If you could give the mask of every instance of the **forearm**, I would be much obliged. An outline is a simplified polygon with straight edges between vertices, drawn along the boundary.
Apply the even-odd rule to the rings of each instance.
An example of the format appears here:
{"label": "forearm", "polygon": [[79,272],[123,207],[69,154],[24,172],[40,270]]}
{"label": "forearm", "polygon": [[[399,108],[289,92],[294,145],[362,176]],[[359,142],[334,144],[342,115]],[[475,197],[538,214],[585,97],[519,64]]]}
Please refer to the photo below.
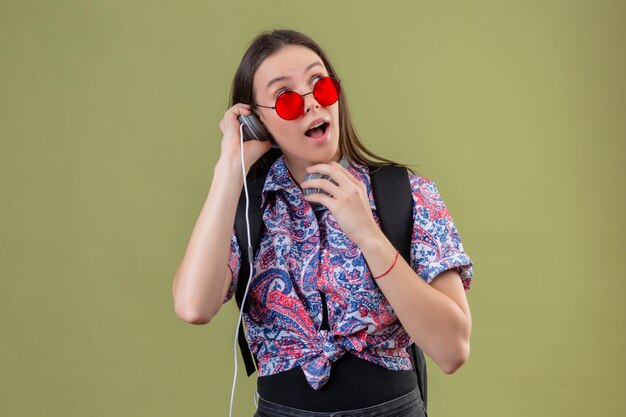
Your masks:
{"label": "forearm", "polygon": [[225,282],[231,235],[238,201],[243,184],[243,174],[237,161],[221,160],[215,165],[214,173],[209,193],[195,225],[183,259],[176,273],[172,289],[176,313],[183,320],[199,324],[206,323],[218,312],[223,303],[222,297],[224,286],[230,284]]}
{"label": "forearm", "polygon": [[[469,354],[470,320],[459,306],[451,298],[424,282],[400,255],[394,267],[384,276],[376,280],[376,282],[395,312],[403,326],[413,341],[447,373],[454,372],[466,359]],[[373,276],[380,276],[391,266],[395,258],[396,250],[379,228],[374,235],[359,246]]]}

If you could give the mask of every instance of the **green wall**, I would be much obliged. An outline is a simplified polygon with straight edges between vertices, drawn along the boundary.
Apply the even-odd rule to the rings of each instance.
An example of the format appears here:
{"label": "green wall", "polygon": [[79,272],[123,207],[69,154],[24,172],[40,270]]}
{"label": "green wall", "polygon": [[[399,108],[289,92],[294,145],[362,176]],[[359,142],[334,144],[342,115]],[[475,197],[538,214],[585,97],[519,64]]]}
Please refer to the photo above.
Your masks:
{"label": "green wall", "polygon": [[[237,313],[233,300],[206,327],[186,324],[174,315],[171,283],[207,193],[220,148],[219,122],[225,110],[232,76],[248,43],[260,31],[277,27],[298,29],[318,40],[342,78],[358,133],[374,152],[410,165],[437,183],[475,267],[472,288],[467,294],[474,319],[470,359],[458,372],[447,376],[428,358],[430,416],[623,416],[626,412],[624,269],[625,139],[626,3],[606,1],[485,1],[465,2],[261,1],[229,2],[189,1],[0,1],[0,416],[228,416],[233,370],[233,342]],[[240,361],[234,416],[252,416],[255,378],[247,378]]]}

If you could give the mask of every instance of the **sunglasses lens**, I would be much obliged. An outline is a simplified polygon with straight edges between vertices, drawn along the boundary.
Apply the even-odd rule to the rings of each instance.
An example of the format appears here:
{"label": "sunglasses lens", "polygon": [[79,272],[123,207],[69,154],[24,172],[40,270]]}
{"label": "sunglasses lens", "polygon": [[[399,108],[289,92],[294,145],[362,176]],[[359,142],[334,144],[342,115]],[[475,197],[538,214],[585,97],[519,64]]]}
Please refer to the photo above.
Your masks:
{"label": "sunglasses lens", "polygon": [[293,120],[298,118],[303,114],[304,102],[302,98],[298,93],[291,91],[286,91],[279,95],[275,105],[277,114],[282,118],[286,120]]}
{"label": "sunglasses lens", "polygon": [[314,96],[320,105],[324,106],[328,106],[334,104],[338,99],[340,91],[340,86],[339,82],[335,79],[331,77],[323,77],[316,82],[314,88]]}

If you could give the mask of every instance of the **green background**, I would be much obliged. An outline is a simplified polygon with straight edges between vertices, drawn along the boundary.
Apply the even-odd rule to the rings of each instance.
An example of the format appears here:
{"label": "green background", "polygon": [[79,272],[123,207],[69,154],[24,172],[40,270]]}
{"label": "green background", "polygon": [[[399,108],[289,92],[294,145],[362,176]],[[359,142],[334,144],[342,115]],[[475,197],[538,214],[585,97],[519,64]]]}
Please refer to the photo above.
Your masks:
{"label": "green background", "polygon": [[[209,189],[222,138],[218,124],[224,113],[233,74],[249,42],[259,32],[277,27],[298,29],[314,38],[326,51],[342,79],[357,130],[368,147],[380,155],[411,165],[436,183],[474,263],[474,280],[468,296],[473,318],[470,360],[454,374],[446,375],[429,359],[429,416],[623,416],[626,412],[623,392],[626,387],[624,281],[625,130],[626,6],[624,1],[459,1],[455,2],[269,1],[0,1],[0,309],[0,416],[228,416],[232,383],[236,308],[233,300],[206,326],[192,326],[175,317],[171,283]],[[240,360],[234,416],[252,416],[256,375],[247,379]]]}

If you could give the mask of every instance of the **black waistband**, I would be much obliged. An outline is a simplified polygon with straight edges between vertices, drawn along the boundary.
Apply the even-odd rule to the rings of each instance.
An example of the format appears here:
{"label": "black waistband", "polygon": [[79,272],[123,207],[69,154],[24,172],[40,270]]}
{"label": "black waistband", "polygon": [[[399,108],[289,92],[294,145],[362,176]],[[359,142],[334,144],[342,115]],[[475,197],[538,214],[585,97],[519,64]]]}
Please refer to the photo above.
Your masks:
{"label": "black waistband", "polygon": [[411,391],[417,387],[417,378],[414,370],[391,370],[357,357],[349,352],[331,364],[331,373],[328,382],[318,390],[313,389],[309,384],[301,368],[297,367],[274,375],[262,376],[257,378],[257,390],[260,397],[264,399],[281,405],[313,411],[326,412],[367,407],[394,399]]}

